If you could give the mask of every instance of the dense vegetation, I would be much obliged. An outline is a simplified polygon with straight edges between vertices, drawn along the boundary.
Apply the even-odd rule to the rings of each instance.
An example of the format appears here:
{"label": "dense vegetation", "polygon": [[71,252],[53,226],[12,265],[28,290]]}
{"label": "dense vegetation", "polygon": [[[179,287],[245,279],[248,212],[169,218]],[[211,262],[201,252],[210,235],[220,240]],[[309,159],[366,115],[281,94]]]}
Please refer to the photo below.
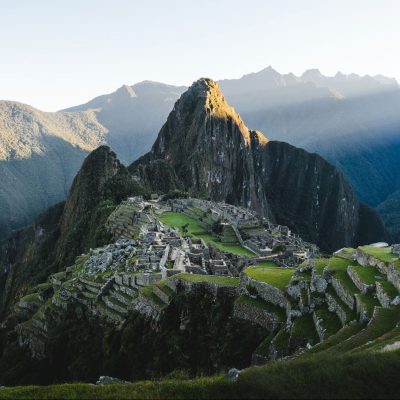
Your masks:
{"label": "dense vegetation", "polygon": [[229,381],[226,376],[220,375],[190,379],[172,377],[158,381],[147,381],[124,385],[95,386],[86,384],[67,384],[43,387],[33,386],[9,388],[0,388],[0,399],[74,399],[78,398],[97,399],[113,398],[118,399],[178,399],[255,398],[276,399],[299,398],[398,398],[400,393],[400,382],[398,378],[398,366],[400,362],[400,351],[390,353],[362,354],[327,357],[317,355],[308,360],[296,359],[285,362],[277,362],[261,367],[254,367],[243,371],[236,382]]}

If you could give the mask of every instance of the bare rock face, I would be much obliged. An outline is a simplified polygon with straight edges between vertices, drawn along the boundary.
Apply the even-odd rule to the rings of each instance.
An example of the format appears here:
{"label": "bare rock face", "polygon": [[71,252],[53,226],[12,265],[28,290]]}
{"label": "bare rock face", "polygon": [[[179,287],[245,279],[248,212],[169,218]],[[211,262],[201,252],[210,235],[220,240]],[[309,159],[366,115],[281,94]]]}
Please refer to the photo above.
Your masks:
{"label": "bare rock face", "polygon": [[129,169],[135,175],[139,177],[146,186],[156,191],[166,191],[177,188],[188,191],[194,196],[208,197],[213,200],[222,201],[251,208],[279,223],[289,226],[306,239],[316,243],[324,250],[332,250],[345,246],[359,244],[361,237],[364,242],[370,242],[387,237],[383,225],[376,213],[359,202],[348,183],[337,169],[319,156],[282,142],[271,142],[260,132],[249,130],[235,111],[227,103],[216,82],[203,78],[193,84],[176,103],[150,152],[132,164]]}

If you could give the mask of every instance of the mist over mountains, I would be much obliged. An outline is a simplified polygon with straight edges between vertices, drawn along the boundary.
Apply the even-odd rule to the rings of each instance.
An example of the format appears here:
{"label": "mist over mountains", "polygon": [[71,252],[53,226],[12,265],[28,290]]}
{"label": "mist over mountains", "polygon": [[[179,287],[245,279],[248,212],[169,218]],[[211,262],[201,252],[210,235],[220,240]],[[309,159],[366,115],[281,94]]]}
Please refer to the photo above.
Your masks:
{"label": "mist over mountains", "polygon": [[[380,76],[365,76],[337,74],[333,77],[325,77],[317,70],[309,70],[300,76],[281,74],[269,67],[259,72],[246,75],[239,79],[221,80],[219,84],[227,100],[240,114],[248,127],[264,132],[269,139],[284,141],[312,152],[316,152],[341,169],[362,201],[376,207],[400,188],[400,179],[398,153],[400,146],[400,90],[396,80]],[[121,161],[127,165],[149,150],[173,105],[186,88],[147,81],[130,86],[124,85],[113,93],[97,97],[85,104],[54,113],[43,113],[29,106],[13,102],[1,102],[0,129],[0,170],[3,178],[0,184],[0,235],[5,236],[12,230],[28,224],[39,212],[65,198],[74,176],[88,152],[101,144],[108,144],[118,155]],[[389,207],[380,207],[383,216]]]}

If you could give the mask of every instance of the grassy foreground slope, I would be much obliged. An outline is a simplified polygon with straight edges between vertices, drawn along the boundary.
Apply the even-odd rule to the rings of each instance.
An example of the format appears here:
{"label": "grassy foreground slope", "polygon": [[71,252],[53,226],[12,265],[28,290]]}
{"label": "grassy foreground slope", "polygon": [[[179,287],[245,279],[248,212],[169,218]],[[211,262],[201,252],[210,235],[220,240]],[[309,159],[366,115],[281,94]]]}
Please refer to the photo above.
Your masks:
{"label": "grassy foreground slope", "polygon": [[306,359],[299,358],[284,362],[276,362],[260,367],[253,367],[243,371],[236,382],[231,382],[223,375],[187,380],[171,379],[159,381],[147,381],[124,385],[111,385],[99,386],[88,384],[66,384],[43,387],[35,386],[0,388],[0,399],[75,399],[79,398],[92,399],[161,399],[172,398],[176,399],[195,398],[209,399],[214,398],[398,398],[400,394],[400,381],[397,376],[400,363],[400,351],[387,353],[370,353],[332,357],[317,356]]}

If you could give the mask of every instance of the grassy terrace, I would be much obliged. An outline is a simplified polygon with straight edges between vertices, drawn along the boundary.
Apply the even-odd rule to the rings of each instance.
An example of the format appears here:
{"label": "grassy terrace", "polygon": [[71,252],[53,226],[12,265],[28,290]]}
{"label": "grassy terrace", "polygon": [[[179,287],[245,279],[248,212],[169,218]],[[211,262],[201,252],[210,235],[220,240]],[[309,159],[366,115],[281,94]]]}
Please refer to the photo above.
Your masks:
{"label": "grassy terrace", "polygon": [[319,338],[317,334],[313,320],[312,314],[305,314],[294,321],[291,333],[292,337],[297,338],[305,338],[309,340],[310,344],[314,345],[319,342]]}
{"label": "grassy terrace", "polygon": [[361,331],[347,340],[339,343],[335,346],[328,349],[327,352],[332,353],[341,353],[353,350],[371,341],[375,340],[396,327],[400,316],[400,306],[392,309],[377,308],[375,315],[365,329]]}
{"label": "grassy terrace", "polygon": [[157,305],[162,308],[163,306],[164,308],[166,304],[158,297],[153,293],[153,289],[152,285],[150,285],[139,289],[142,294],[143,295],[152,301]]}
{"label": "grassy terrace", "polygon": [[254,265],[261,267],[272,268],[278,268],[279,266],[275,263],[271,261],[263,261],[262,262],[258,262]]}
{"label": "grassy terrace", "polygon": [[323,324],[322,325],[326,330],[328,336],[330,336],[334,334],[340,330],[342,326],[341,322],[338,317],[335,313],[329,311],[327,305],[322,305],[324,306],[319,307],[315,312],[318,319],[322,319],[323,320]]}
{"label": "grassy terrace", "polygon": [[310,354],[322,352],[346,340],[352,336],[356,334],[365,328],[366,324],[363,324],[359,322],[353,322],[353,323],[346,325],[333,335],[328,337],[327,339],[320,343],[315,347],[307,351],[305,354],[306,358]]}
{"label": "grassy terrace", "polygon": [[33,303],[40,304],[41,302],[39,298],[39,297],[38,293],[31,293],[21,298],[20,301]]}
{"label": "grassy terrace", "polygon": [[400,262],[399,257],[393,254],[392,255],[391,248],[389,247],[379,248],[371,246],[362,246],[358,248],[358,249],[363,252],[376,258],[386,263],[393,263],[396,267],[400,269]]}
{"label": "grassy terrace", "polygon": [[206,282],[213,283],[217,285],[226,286],[238,286],[239,282],[239,278],[233,277],[229,277],[213,275],[204,275],[196,274],[182,273],[173,276],[172,279],[176,279],[180,278],[190,282]]}
{"label": "grassy terrace", "polygon": [[333,297],[336,303],[340,306],[343,311],[345,311],[350,321],[357,319],[357,314],[355,310],[351,310],[347,305],[347,304],[343,302],[341,298],[339,297],[334,289],[330,284],[326,292],[329,294]]}
{"label": "grassy terrace", "polygon": [[[313,260],[315,264],[316,270],[315,269],[316,274],[322,275],[324,268],[329,264],[329,260],[331,259],[325,258],[318,258],[320,259],[315,259]],[[307,266],[309,262],[307,261],[303,261],[299,266],[299,268],[305,267]]]}
{"label": "grassy terrace", "polygon": [[272,304],[263,300],[264,299],[256,298],[254,299],[250,297],[245,295],[241,295],[236,301],[236,302],[253,306],[267,311],[267,312],[275,314],[281,321],[285,321],[286,319],[286,313],[284,309],[278,306]]}
{"label": "grassy terrace", "polygon": [[347,247],[349,248],[343,248],[339,253],[335,254],[339,257],[350,259],[352,260],[354,255],[355,255],[356,251],[354,248],[353,248]]}
{"label": "grassy terrace", "polygon": [[399,293],[397,289],[395,288],[393,284],[386,280],[381,280],[379,282],[384,290],[388,296],[392,299],[398,295]]}
{"label": "grassy terrace", "polygon": [[356,265],[356,263],[351,262],[346,259],[335,257],[330,259],[328,268],[332,275],[336,278],[342,283],[343,287],[351,293],[355,294],[360,292],[359,290],[349,276],[347,272],[347,265]]}
{"label": "grassy terrace", "polygon": [[379,301],[376,299],[371,295],[363,294],[362,293],[355,295],[359,302],[360,302],[364,305],[367,312],[369,316],[372,316],[375,307],[379,307],[380,305]]}
{"label": "grassy terrace", "polygon": [[172,212],[166,212],[160,218],[159,216],[160,221],[172,227],[179,229],[180,234],[184,236],[183,226],[187,224],[187,231],[190,236],[197,238],[201,238],[208,244],[213,245],[223,251],[242,256],[253,257],[256,255],[247,249],[239,245],[236,245],[223,243],[215,236],[207,232],[204,227],[200,225],[199,221],[186,215],[182,213]]}
{"label": "grassy terrace", "polygon": [[386,278],[374,267],[370,266],[362,266],[358,265],[353,267],[353,269],[362,281],[366,284],[375,284],[376,279],[380,281]]}
{"label": "grassy terrace", "polygon": [[279,289],[283,289],[289,284],[292,277],[296,269],[289,268],[285,268],[274,266],[264,266],[256,265],[254,266],[250,266],[245,269],[244,273],[256,280],[267,283]]}
{"label": "grassy terrace", "polygon": [[169,287],[166,284],[166,280],[161,280],[157,282],[156,283],[155,285],[166,294],[171,298],[172,297],[175,295],[174,291]]}
{"label": "grassy terrace", "polygon": [[282,328],[276,335],[272,340],[272,342],[276,350],[280,352],[287,352],[290,338],[290,336],[289,332],[287,332],[285,328]]}
{"label": "grassy terrace", "polygon": [[263,340],[254,352],[255,353],[259,355],[267,356],[270,350],[270,346],[272,338],[273,338],[273,334],[270,334]]}

